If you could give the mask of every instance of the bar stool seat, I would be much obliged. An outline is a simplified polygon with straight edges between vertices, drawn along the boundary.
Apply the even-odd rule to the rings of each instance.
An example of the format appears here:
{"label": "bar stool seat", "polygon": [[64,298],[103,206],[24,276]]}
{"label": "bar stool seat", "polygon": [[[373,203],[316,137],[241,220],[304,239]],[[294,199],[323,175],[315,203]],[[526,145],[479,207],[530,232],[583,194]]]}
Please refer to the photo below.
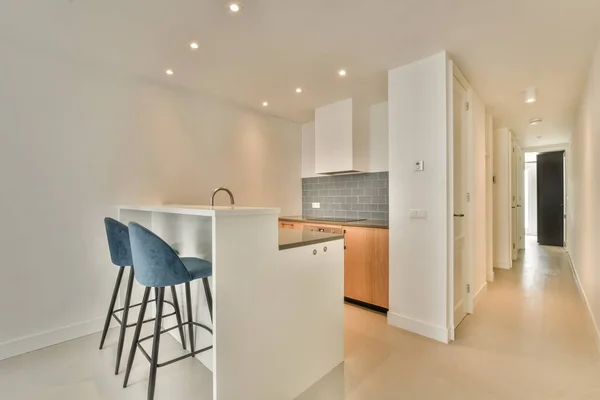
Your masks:
{"label": "bar stool seat", "polygon": [[208,277],[212,275],[212,264],[209,262],[203,259],[192,257],[180,257],[181,260],[193,279],[200,279]]}

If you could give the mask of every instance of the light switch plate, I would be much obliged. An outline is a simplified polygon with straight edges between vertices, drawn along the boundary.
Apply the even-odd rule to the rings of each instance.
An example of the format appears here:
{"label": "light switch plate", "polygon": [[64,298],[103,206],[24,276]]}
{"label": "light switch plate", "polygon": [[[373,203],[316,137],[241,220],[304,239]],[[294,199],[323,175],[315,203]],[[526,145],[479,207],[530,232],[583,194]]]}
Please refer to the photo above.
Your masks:
{"label": "light switch plate", "polygon": [[319,202],[316,202],[312,203],[312,208],[314,209],[318,209],[320,208],[320,204]]}
{"label": "light switch plate", "polygon": [[414,171],[424,171],[424,160],[417,160],[419,161],[415,161],[414,166]]}

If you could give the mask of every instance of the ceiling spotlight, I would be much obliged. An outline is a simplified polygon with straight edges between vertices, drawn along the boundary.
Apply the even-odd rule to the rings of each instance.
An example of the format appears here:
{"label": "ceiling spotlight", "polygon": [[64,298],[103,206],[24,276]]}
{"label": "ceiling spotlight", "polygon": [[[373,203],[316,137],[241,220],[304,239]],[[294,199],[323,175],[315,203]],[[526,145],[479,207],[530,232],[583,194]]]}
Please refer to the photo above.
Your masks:
{"label": "ceiling spotlight", "polygon": [[262,103],[263,107],[267,107],[268,106],[268,102],[265,101]]}
{"label": "ceiling spotlight", "polygon": [[527,89],[525,93],[525,103],[532,103],[536,101],[536,91],[535,87],[531,87]]}
{"label": "ceiling spotlight", "polygon": [[529,121],[530,125],[536,125],[542,122],[542,119],[540,118],[534,118]]}
{"label": "ceiling spotlight", "polygon": [[190,48],[195,50],[196,49],[200,48],[199,47],[198,43],[197,42],[193,42],[191,43],[190,44]]}
{"label": "ceiling spotlight", "polygon": [[302,92],[302,88],[296,88],[296,93],[301,93]]}
{"label": "ceiling spotlight", "polygon": [[346,71],[343,69],[338,72],[339,76],[346,76]]}
{"label": "ceiling spotlight", "polygon": [[174,73],[175,72],[171,69],[168,69],[164,72],[168,75],[173,75]]}
{"label": "ceiling spotlight", "polygon": [[229,5],[229,7],[230,11],[235,12],[236,12],[240,11],[240,5],[236,3],[233,3]]}

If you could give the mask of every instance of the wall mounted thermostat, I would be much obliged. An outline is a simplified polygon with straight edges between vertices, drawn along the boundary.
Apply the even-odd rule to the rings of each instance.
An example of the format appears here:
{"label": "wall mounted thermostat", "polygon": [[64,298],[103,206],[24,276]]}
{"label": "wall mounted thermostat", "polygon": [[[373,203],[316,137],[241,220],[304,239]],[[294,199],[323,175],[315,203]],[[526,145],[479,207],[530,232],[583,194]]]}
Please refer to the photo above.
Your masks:
{"label": "wall mounted thermostat", "polygon": [[424,169],[424,160],[417,160],[419,161],[415,161],[414,166],[414,171],[423,171]]}

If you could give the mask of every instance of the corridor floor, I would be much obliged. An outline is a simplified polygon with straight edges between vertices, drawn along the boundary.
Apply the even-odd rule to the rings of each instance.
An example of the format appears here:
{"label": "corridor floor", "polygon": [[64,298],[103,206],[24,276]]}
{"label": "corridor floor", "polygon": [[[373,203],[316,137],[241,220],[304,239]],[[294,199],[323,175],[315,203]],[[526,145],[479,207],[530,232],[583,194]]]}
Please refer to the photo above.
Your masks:
{"label": "corridor floor", "polygon": [[[388,326],[384,316],[346,305],[346,361],[301,396],[297,400],[509,400],[600,399],[600,358],[588,314],[576,286],[566,255],[562,249],[537,246],[533,238],[529,238],[526,250],[512,270],[495,270],[496,278],[478,304],[473,315],[467,317],[457,330],[455,343],[446,345]],[[122,374],[113,376],[116,333],[114,329],[109,336],[107,350],[98,351],[99,334],[92,335],[0,362],[0,398],[10,400],[143,400],[146,395],[148,364],[141,356],[136,359],[130,386],[122,390]],[[189,399],[202,400],[212,398],[212,375],[202,364],[194,360],[187,360],[159,370],[156,399],[183,400]],[[170,340],[163,340],[164,352],[178,352],[175,340]]]}
{"label": "corridor floor", "polygon": [[495,279],[476,307],[474,314],[467,317],[456,331],[456,341],[447,346],[386,325],[385,318],[348,306],[346,313],[346,360],[343,366],[301,396],[301,400],[324,400],[329,399],[366,400],[444,399],[451,400],[552,400],[556,399],[585,400],[600,399],[600,359],[590,319],[573,277],[567,254],[560,248],[538,246],[534,237],[529,237],[526,248],[511,270],[495,270]]}

